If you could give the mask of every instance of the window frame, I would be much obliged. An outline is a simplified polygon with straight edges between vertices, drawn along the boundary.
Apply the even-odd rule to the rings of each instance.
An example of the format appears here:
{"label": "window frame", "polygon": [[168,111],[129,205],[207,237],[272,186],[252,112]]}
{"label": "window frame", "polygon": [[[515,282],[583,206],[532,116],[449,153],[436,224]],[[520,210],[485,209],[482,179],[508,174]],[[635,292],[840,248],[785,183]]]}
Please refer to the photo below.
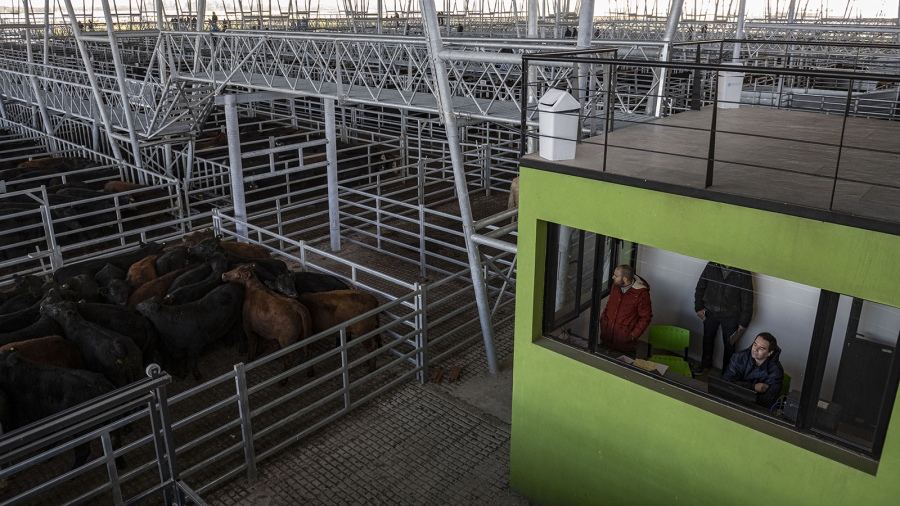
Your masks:
{"label": "window frame", "polygon": [[[816,412],[824,378],[841,294],[816,287],[820,291],[818,304],[810,341],[803,384],[800,395],[797,417],[793,422],[772,417],[773,421],[800,434],[829,442],[845,450],[861,454],[876,461],[880,458],[900,383],[900,328],[890,365],[873,438],[870,448],[815,427]],[[573,320],[590,307],[588,346],[587,352],[596,357],[628,367],[661,383],[669,384],[756,417],[768,418],[747,407],[720,398],[682,383],[651,374],[638,368],[622,364],[612,357],[597,352],[600,309],[603,299],[609,295],[609,287],[602,289],[603,280],[602,257],[610,247],[609,273],[618,265],[622,246],[628,240],[597,234],[593,262],[594,276],[590,302],[581,301],[584,254],[584,238],[588,231],[572,228],[581,234],[578,258],[575,309],[561,318],[555,319],[554,306],[558,263],[559,224],[547,222],[547,235],[542,329],[545,336],[552,338],[549,334]],[[858,321],[864,299],[854,298],[845,338],[856,331],[851,329],[853,320]],[[629,264],[635,266],[640,246],[634,242]]]}

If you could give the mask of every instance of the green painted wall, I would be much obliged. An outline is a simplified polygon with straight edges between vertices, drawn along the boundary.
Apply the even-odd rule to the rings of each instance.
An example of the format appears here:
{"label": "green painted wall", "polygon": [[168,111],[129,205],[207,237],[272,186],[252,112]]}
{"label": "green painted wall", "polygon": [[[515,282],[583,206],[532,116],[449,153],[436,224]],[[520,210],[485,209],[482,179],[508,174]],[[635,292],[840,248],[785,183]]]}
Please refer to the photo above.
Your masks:
{"label": "green painted wall", "polygon": [[698,258],[721,261],[764,274],[900,307],[900,237],[756,210],[523,168],[520,177],[519,241],[511,457],[511,488],[541,504],[689,504],[694,505],[773,504],[900,504],[900,401],[896,404],[876,477],[610,374],[534,343],[539,336],[547,221],[626,239]]}

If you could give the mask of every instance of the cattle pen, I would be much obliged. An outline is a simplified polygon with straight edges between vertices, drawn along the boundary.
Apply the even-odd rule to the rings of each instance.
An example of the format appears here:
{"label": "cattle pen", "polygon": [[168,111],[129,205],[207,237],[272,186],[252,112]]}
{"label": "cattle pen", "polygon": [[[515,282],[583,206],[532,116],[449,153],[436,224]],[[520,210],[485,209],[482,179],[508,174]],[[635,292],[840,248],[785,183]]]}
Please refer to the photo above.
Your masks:
{"label": "cattle pen", "polygon": [[[211,227],[225,237],[235,237],[239,228],[247,230],[246,240],[271,249],[273,253],[299,269],[335,274],[354,286],[375,293],[382,305],[370,313],[380,314],[380,326],[374,331],[383,335],[383,346],[370,352],[361,345],[369,335],[347,342],[344,329],[369,313],[248,364],[236,362],[232,348],[216,347],[200,363],[208,380],[180,391],[192,381],[170,383],[171,377],[157,368],[148,370],[151,378],[103,402],[102,414],[96,406],[61,415],[63,419],[85,419],[75,427],[50,423],[45,431],[36,431],[17,439],[0,441],[0,453],[7,463],[16,462],[0,472],[10,485],[5,493],[16,502],[83,502],[126,497],[134,498],[150,496],[160,487],[177,485],[186,498],[199,496],[235,478],[255,482],[257,464],[401,383],[414,380],[426,383],[430,364],[439,363],[481,338],[477,320],[470,319],[473,311],[472,288],[466,279],[467,270],[434,281],[406,282],[293,239],[215,211]],[[70,448],[101,434],[100,456],[78,471],[78,486],[66,481],[72,478]],[[512,319],[510,286],[498,282],[498,321],[505,324]],[[282,373],[280,363],[284,355],[297,353],[304,346],[313,350],[312,357]],[[120,449],[113,449],[108,433],[127,424],[132,428]],[[181,470],[160,470],[160,454],[167,443],[175,450],[170,464]],[[69,441],[68,436],[101,419],[107,423]],[[112,463],[113,457],[125,457],[129,468],[119,472]],[[378,369],[368,373],[364,365],[372,355],[378,359]],[[306,370],[315,368],[315,377],[306,378]],[[288,378],[285,388],[278,384]],[[154,413],[165,414],[160,420]],[[122,417],[130,409],[138,409]]]}

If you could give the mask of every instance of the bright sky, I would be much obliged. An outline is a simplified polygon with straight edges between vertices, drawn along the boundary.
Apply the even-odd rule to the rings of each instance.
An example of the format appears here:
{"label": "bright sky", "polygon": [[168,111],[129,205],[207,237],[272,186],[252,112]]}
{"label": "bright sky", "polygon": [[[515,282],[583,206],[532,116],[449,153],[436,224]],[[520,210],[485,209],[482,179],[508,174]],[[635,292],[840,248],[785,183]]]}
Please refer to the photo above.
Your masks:
{"label": "bright sky", "polygon": [[[847,14],[849,18],[864,17],[880,17],[897,18],[900,0],[795,0],[798,6],[812,16],[824,11],[828,17],[841,17]],[[664,16],[670,0],[595,0],[595,15],[604,15],[611,11],[635,13],[639,15],[646,13]],[[262,4],[271,6],[277,12],[279,3],[286,12],[290,1],[295,6],[295,10],[315,10],[317,6],[322,13],[333,13],[338,11],[338,5],[343,6],[349,1],[355,5],[357,10],[377,11],[377,0],[265,0]],[[502,10],[511,11],[512,0],[436,0],[439,10],[445,10],[449,3],[453,12],[463,12],[467,4],[470,11],[491,11]],[[791,0],[747,0],[748,17],[764,17],[767,8],[783,13]],[[729,5],[737,6],[739,0],[684,0],[684,14],[691,13],[695,10],[712,15],[713,6],[718,4],[721,12]],[[384,11],[406,11],[411,4],[414,10],[418,10],[419,0],[384,0]],[[238,0],[208,0],[207,10],[231,11]],[[73,0],[77,10],[81,4],[100,12],[100,0]],[[0,11],[9,11],[12,7],[20,8],[23,0],[0,0]],[[153,6],[156,0],[132,0],[131,12],[139,12],[142,5]],[[197,0],[178,0],[184,10],[196,8]],[[574,11],[578,0],[562,0],[570,12]],[[121,12],[129,12],[128,0],[117,0]],[[163,0],[167,12],[174,12],[175,0]],[[37,12],[42,10],[44,0],[32,0],[31,4]],[[524,10],[527,0],[515,0],[520,11]],[[263,0],[243,0],[245,8]],[[560,0],[539,0],[540,4],[555,4]],[[63,6],[62,0],[50,0]]]}

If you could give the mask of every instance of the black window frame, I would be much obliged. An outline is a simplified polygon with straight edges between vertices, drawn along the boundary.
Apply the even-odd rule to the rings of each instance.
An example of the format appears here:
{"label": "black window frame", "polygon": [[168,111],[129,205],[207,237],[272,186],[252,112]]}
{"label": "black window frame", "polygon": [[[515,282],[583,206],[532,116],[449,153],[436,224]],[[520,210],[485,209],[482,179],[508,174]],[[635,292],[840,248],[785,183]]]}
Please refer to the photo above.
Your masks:
{"label": "black window frame", "polygon": [[[880,458],[900,382],[900,353],[893,353],[873,439],[869,447],[822,430],[815,425],[819,397],[826,372],[827,361],[838,310],[838,303],[842,294],[819,288],[820,294],[812,332],[796,420],[773,420],[800,433],[834,443],[841,447],[876,460]],[[578,255],[576,298],[576,309],[557,320],[554,307],[558,256],[555,251],[559,240],[559,224],[547,222],[547,233],[544,298],[542,327],[544,334],[548,334],[573,320],[590,307],[590,333],[588,339],[588,352],[605,360],[618,362],[612,357],[597,352],[597,342],[599,335],[599,309],[603,299],[609,295],[609,287],[601,290],[603,273],[601,263],[608,236],[596,234],[593,283],[590,301],[581,301],[584,255],[584,234],[591,233],[579,229],[581,250]],[[717,402],[735,407],[755,416],[762,416],[748,408],[728,401],[660,376],[655,376],[640,369],[632,368],[655,379],[704,396]],[[853,298],[848,326],[845,335],[845,342],[856,334],[852,321],[858,323],[864,299]],[[610,237],[609,273],[618,265],[621,244],[627,240]],[[635,266],[638,250],[638,243],[631,243],[635,246],[631,256],[631,265]],[[900,351],[900,328],[895,349]]]}

